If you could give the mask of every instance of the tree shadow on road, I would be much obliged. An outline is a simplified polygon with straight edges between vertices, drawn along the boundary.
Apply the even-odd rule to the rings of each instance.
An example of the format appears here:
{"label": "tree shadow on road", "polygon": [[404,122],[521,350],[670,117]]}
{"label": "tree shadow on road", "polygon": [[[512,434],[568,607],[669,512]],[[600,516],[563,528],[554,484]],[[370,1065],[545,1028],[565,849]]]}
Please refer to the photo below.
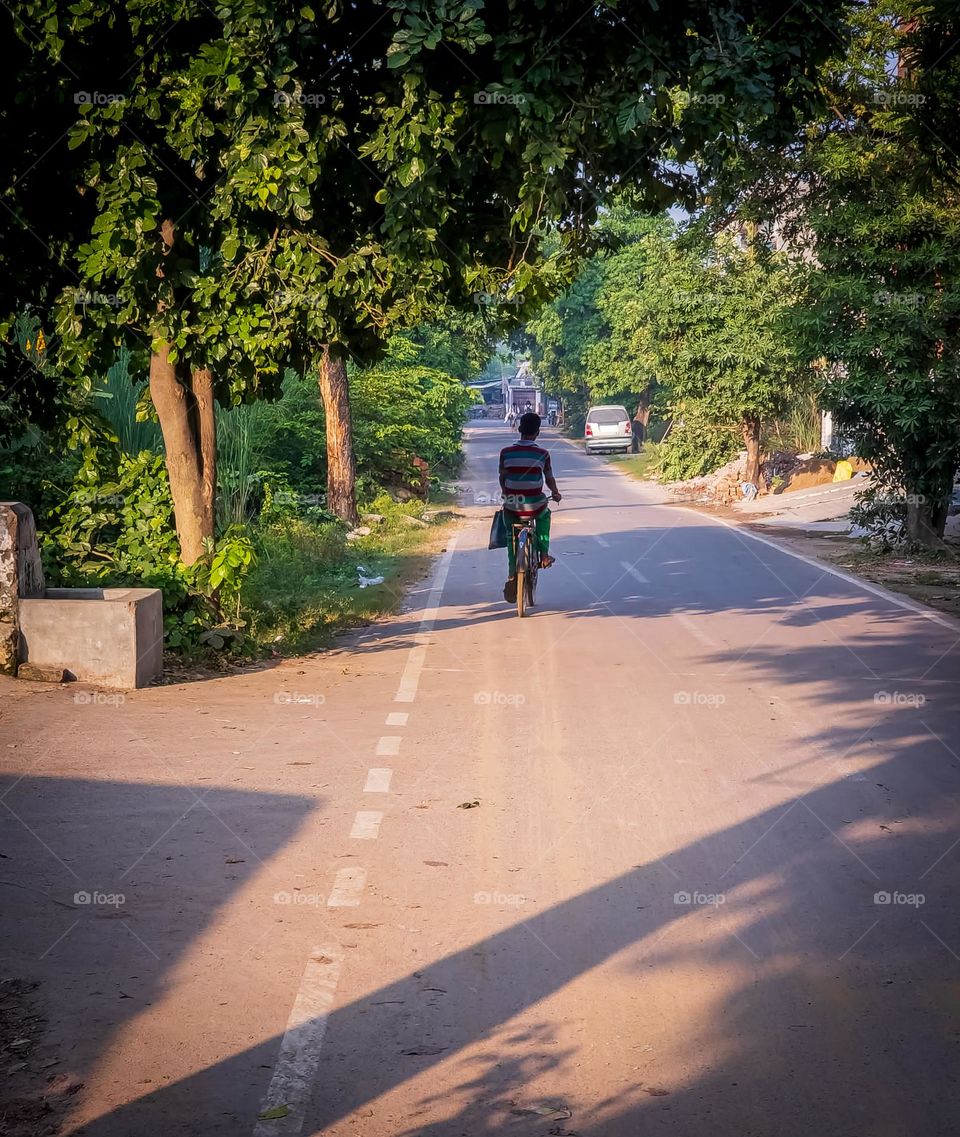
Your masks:
{"label": "tree shadow on road", "polygon": [[[954,1066],[958,1033],[956,992],[960,989],[960,760],[953,751],[960,733],[954,672],[940,676],[951,696],[930,697],[922,706],[876,699],[869,687],[894,658],[928,657],[927,629],[918,620],[891,620],[858,647],[856,664],[842,642],[821,643],[784,653],[773,647],[704,653],[703,663],[728,665],[744,680],[759,673],[802,689],[806,701],[821,709],[798,741],[798,752],[815,751],[822,761],[771,753],[757,777],[784,791],[778,804],[515,923],[338,1009],[331,1015],[304,1133],[324,1133],[350,1118],[364,1134],[433,1137],[489,1133],[622,1135],[651,1132],[850,1137],[954,1133],[960,1095]],[[578,1046],[571,1045],[569,1026],[550,1019],[549,998],[599,968],[618,970],[617,991],[645,1014],[645,994],[698,978],[701,1011],[663,1024],[653,1055],[637,1054],[635,1082],[612,1100],[576,1081]],[[272,1038],[83,1127],[86,1137],[191,1131],[187,1102],[217,1131],[208,1106],[276,1060],[279,1038]],[[528,1113],[530,1087],[546,1072],[576,1087],[564,1100],[571,1119]],[[619,1039],[590,1037],[583,1044],[622,1064]],[[389,1112],[381,1099],[404,1086],[404,1116]],[[683,1077],[663,1084],[664,1050]],[[455,1088],[441,1097],[432,1069],[442,1063],[442,1085]],[[447,994],[431,1006],[422,996],[425,986]]]}

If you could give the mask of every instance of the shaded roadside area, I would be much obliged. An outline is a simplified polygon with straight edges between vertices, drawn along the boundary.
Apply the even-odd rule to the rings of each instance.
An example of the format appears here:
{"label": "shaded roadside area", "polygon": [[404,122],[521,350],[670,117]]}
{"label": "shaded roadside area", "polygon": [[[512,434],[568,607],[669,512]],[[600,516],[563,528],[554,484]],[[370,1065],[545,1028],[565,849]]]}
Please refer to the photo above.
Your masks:
{"label": "shaded roadside area", "polygon": [[[297,794],[248,792],[202,781],[164,784],[105,778],[48,776],[29,770],[0,778],[0,848],[3,857],[0,890],[6,935],[3,956],[3,976],[36,987],[31,1002],[48,1026],[27,1034],[29,1042],[4,1056],[25,1063],[17,1083],[8,1081],[3,1094],[8,1111],[14,1093],[39,1104],[25,1133],[49,1133],[50,1113],[61,1113],[81,1100],[92,1072],[120,1050],[148,1049],[160,1039],[151,1023],[152,1008],[175,994],[181,969],[201,975],[212,963],[198,947],[218,925],[243,931],[243,948],[229,956],[231,968],[246,968],[253,980],[262,964],[237,901],[254,877],[284,848],[318,806],[318,801]],[[231,1049],[230,1002],[226,994],[221,1004],[182,1005],[179,1021],[181,1068],[192,1069],[199,1055]],[[160,1088],[172,1075],[161,1066],[150,1081]],[[137,767],[136,747],[127,747],[126,764]],[[137,1085],[132,1092],[150,1093],[150,1085]],[[191,1132],[185,1107],[183,1133]],[[242,949],[254,949],[243,963]]]}

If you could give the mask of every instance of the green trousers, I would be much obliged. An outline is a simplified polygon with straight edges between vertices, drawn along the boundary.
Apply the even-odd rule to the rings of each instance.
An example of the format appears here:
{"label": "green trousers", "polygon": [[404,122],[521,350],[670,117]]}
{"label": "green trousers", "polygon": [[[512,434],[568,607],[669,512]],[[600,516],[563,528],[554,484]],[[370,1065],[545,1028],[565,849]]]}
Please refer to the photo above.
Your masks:
{"label": "green trousers", "polygon": [[[535,525],[539,554],[548,553],[549,547],[551,523],[551,512],[548,508],[536,517]],[[511,539],[507,545],[509,575],[512,579],[516,574],[516,549],[512,526],[522,523],[522,519],[510,511],[503,509],[504,521],[511,535]]]}

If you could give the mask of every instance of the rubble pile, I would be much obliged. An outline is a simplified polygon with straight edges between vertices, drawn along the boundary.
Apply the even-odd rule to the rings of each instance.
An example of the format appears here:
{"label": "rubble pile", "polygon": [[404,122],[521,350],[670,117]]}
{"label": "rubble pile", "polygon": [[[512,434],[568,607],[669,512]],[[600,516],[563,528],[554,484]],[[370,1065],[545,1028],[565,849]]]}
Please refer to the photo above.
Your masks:
{"label": "rubble pile", "polygon": [[714,473],[667,484],[666,488],[677,497],[686,500],[697,502],[727,503],[739,500],[742,496],[740,487],[745,477],[747,454],[744,450]]}
{"label": "rubble pile", "polygon": [[[831,483],[837,468],[836,460],[810,453],[798,455],[783,451],[773,451],[764,457],[761,466],[761,476],[757,491],[759,495],[778,494]],[[680,499],[703,503],[730,504],[741,500],[753,491],[744,492],[746,461],[746,451],[741,451],[736,457],[713,473],[677,482],[667,483],[666,488]],[[868,464],[857,458],[846,459],[857,472],[870,470]]]}

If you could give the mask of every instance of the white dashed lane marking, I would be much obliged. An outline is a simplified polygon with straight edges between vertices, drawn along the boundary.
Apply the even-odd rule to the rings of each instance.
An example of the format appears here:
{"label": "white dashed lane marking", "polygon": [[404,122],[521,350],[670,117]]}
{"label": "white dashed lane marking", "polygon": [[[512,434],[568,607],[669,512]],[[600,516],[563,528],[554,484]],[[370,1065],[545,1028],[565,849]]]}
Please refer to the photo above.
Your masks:
{"label": "white dashed lane marking", "polygon": [[359,906],[361,899],[361,895],[366,879],[366,869],[359,867],[348,867],[339,870],[336,875],[333,888],[327,902],[327,906],[338,907]]}
{"label": "white dashed lane marking", "polygon": [[357,811],[350,833],[350,838],[355,839],[371,840],[378,838],[380,825],[384,815],[382,811]]}
{"label": "white dashed lane marking", "polygon": [[[268,1090],[263,1102],[262,1112],[282,1109],[287,1112],[280,1117],[258,1121],[252,1137],[298,1137],[303,1128],[307,1103],[314,1088],[322,1044],[340,973],[342,954],[338,946],[324,946],[314,950],[310,956],[284,1036]],[[416,640],[408,655],[394,701],[412,703],[416,696],[427,648],[425,637],[433,628],[456,543],[454,537],[441,559],[420,622]],[[361,903],[367,872],[363,867],[346,867],[337,871],[327,903],[328,907],[356,907]],[[355,839],[376,839],[384,814],[380,811],[358,811],[349,836]],[[393,771],[388,768],[373,768],[368,771],[364,793],[385,793],[389,791]],[[377,755],[399,755],[401,735],[382,736],[377,745]],[[408,725],[408,712],[391,712],[386,719],[386,726],[399,727]]]}
{"label": "white dashed lane marking", "polygon": [[640,583],[646,584],[650,582],[635,566],[623,560],[621,563],[622,569]]}
{"label": "white dashed lane marking", "polygon": [[[434,583],[429,593],[427,606],[423,610],[417,637],[424,636],[432,630],[439,610],[439,603],[458,539],[454,537],[450,542],[438,565]],[[426,655],[427,643],[420,642],[411,648],[394,701],[399,702],[413,702],[416,696],[420,677]]]}
{"label": "white dashed lane marking", "polygon": [[674,618],[695,638],[702,644],[709,647],[719,647],[718,641],[711,636],[705,631],[699,622],[684,613],[674,612]]}
{"label": "white dashed lane marking", "polygon": [[342,954],[338,945],[324,945],[314,949],[307,963],[282,1041],[272,1077],[261,1107],[262,1114],[285,1107],[285,1115],[275,1119],[258,1121],[253,1132],[253,1137],[293,1137],[302,1131],[306,1104],[315,1079],[322,1044],[334,998],[341,968]]}
{"label": "white dashed lane marking", "polygon": [[373,768],[369,770],[364,788],[364,793],[385,793],[389,792],[390,785],[393,771],[389,768]]}

